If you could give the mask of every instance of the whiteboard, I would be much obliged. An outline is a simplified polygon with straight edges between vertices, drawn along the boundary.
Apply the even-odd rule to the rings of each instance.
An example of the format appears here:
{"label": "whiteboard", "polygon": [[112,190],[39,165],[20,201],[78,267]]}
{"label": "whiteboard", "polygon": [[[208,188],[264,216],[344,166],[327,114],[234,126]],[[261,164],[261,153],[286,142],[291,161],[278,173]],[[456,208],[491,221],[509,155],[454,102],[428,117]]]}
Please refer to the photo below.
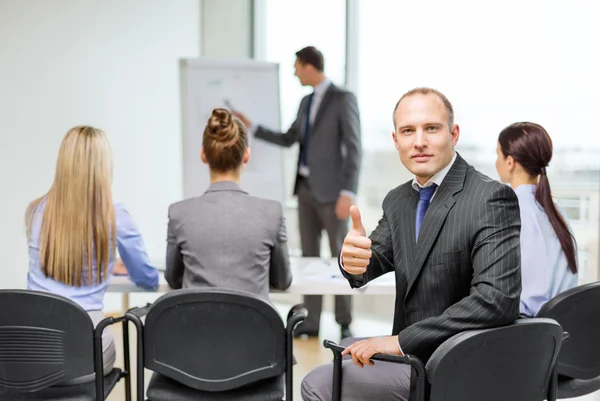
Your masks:
{"label": "whiteboard", "polygon": [[[204,129],[213,109],[218,107],[227,108],[227,103],[246,115],[251,121],[270,127],[280,127],[279,70],[279,64],[247,60],[220,60],[199,58],[201,59],[180,59],[180,70],[182,122],[183,182],[184,199],[202,195],[210,185],[209,167],[200,160],[200,153]],[[260,197],[284,202],[283,148],[249,136],[250,158],[241,175],[241,187],[252,195]]]}

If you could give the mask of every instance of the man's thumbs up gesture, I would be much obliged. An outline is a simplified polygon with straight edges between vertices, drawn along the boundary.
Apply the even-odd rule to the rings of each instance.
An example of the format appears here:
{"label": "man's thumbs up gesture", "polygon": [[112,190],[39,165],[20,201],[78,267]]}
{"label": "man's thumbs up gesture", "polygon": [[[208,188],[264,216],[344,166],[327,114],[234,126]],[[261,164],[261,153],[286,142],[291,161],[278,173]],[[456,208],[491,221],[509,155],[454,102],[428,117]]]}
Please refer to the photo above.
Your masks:
{"label": "man's thumbs up gesture", "polygon": [[371,240],[366,236],[366,232],[361,220],[361,216],[358,208],[354,205],[350,207],[350,215],[352,219],[352,226],[344,240],[342,251],[342,263],[344,270],[351,274],[358,274],[362,275],[366,270],[371,258]]}

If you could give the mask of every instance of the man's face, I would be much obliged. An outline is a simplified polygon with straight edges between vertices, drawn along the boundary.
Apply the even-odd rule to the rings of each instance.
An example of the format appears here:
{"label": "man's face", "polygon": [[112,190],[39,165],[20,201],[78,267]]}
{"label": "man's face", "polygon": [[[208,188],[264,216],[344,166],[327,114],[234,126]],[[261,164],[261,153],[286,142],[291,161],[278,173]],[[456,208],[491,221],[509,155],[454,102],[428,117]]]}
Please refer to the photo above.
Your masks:
{"label": "man's face", "polygon": [[303,86],[307,85],[309,70],[308,72],[309,66],[310,65],[300,63],[298,59],[297,58],[294,65],[295,71],[295,76],[297,76],[300,82]]}
{"label": "man's face", "polygon": [[409,171],[415,175],[420,184],[425,184],[429,178],[440,171],[450,163],[454,154],[454,149],[459,137],[459,126],[448,127],[448,114],[441,99],[434,94],[414,94],[403,99],[395,112],[394,119],[396,129],[392,134],[393,140],[402,162]]}

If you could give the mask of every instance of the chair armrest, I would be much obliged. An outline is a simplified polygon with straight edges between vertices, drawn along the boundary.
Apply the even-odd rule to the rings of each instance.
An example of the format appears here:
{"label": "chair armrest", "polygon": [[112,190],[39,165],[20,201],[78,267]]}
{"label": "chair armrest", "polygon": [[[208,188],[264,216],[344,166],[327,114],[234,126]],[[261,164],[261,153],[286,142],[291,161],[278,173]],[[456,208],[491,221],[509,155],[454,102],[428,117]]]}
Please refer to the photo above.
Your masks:
{"label": "chair armrest", "polygon": [[[417,373],[422,373],[423,377],[425,371],[424,366],[421,360],[415,356],[409,355],[399,356],[395,355],[383,354],[375,354],[370,360],[377,361],[382,361],[400,364],[404,364],[412,366],[417,370]],[[341,356],[342,351],[346,348],[329,340],[324,340],[323,344],[325,348],[331,349],[334,354],[338,354]]]}
{"label": "chair armrest", "polygon": [[137,400],[144,400],[145,389],[144,378],[144,358],[143,343],[144,339],[143,334],[143,326],[142,317],[147,314],[152,304],[148,303],[146,306],[133,308],[129,310],[125,313],[125,319],[132,322],[136,326],[137,358],[136,364],[137,370],[137,375],[136,379],[137,385],[136,391],[137,391]]}
{"label": "chair armrest", "polygon": [[293,332],[298,324],[305,320],[308,315],[308,312],[306,308],[303,304],[299,304],[292,307],[288,313],[287,318],[287,322],[286,331]]}
{"label": "chair armrest", "polygon": [[286,334],[285,332],[286,340],[286,349],[285,386],[287,395],[286,399],[292,400],[293,378],[293,369],[292,367],[295,362],[293,351],[294,338],[293,334],[296,327],[299,323],[305,320],[308,315],[308,311],[303,304],[299,304],[292,307],[289,311],[287,317]]}
{"label": "chair armrest", "polygon": [[[114,317],[110,317],[107,317],[98,323],[93,332],[93,342],[94,364],[96,390],[96,399],[100,400],[104,400],[104,385],[103,362],[103,347],[102,336],[104,329],[110,325],[126,321],[125,316],[118,316]],[[125,363],[125,374],[129,374],[129,362],[127,357]],[[129,346],[124,342],[123,347]]]}
{"label": "chair armrest", "polygon": [[[422,401],[425,399],[425,384],[426,376],[424,364],[420,359],[414,356],[410,355],[399,356],[386,354],[376,354],[371,357],[371,361],[381,361],[393,363],[409,365],[415,369],[416,373],[416,381],[415,400]],[[329,340],[324,340],[323,345],[326,348],[331,349],[334,355],[334,360],[333,395],[333,401],[341,401],[341,379],[342,371],[341,367],[342,357],[341,353],[345,348],[334,342]]]}
{"label": "chair armrest", "polygon": [[127,311],[125,315],[126,319],[127,318],[129,314],[129,317],[134,316],[140,319],[148,313],[148,311],[152,305],[151,303],[147,303],[146,306],[142,307],[138,307],[132,308]]}
{"label": "chair armrest", "polygon": [[334,358],[336,357],[340,357],[341,359],[341,354],[345,348],[345,347],[342,346],[330,340],[324,340],[323,342],[323,346],[331,350],[334,356]]}

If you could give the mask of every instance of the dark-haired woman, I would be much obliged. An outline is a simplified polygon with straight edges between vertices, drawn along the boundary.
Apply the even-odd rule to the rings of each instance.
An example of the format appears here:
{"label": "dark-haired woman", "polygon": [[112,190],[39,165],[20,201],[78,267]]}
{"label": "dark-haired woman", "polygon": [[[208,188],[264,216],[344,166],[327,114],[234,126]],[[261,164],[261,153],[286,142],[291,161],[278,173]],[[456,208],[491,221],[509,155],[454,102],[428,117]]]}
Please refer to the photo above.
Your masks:
{"label": "dark-haired woman", "polygon": [[510,184],[518,196],[521,220],[521,253],[522,291],[520,307],[521,314],[531,317],[535,316],[544,304],[558,294],[577,285],[578,279],[576,244],[566,217],[562,210],[554,203],[546,170],[552,157],[552,141],[545,129],[540,125],[528,122],[521,122],[510,125],[501,132],[498,139],[496,168],[502,182]]}
{"label": "dark-haired woman", "polygon": [[210,186],[202,196],[181,201],[170,206],[169,211],[166,270],[165,276],[171,288],[211,287],[245,291],[269,300],[269,287],[284,290],[290,286],[292,278],[288,253],[286,226],[282,206],[279,202],[251,196],[240,187],[240,178],[244,165],[249,161],[248,132],[244,125],[226,109],[214,109],[204,132],[200,159],[210,167]]}

